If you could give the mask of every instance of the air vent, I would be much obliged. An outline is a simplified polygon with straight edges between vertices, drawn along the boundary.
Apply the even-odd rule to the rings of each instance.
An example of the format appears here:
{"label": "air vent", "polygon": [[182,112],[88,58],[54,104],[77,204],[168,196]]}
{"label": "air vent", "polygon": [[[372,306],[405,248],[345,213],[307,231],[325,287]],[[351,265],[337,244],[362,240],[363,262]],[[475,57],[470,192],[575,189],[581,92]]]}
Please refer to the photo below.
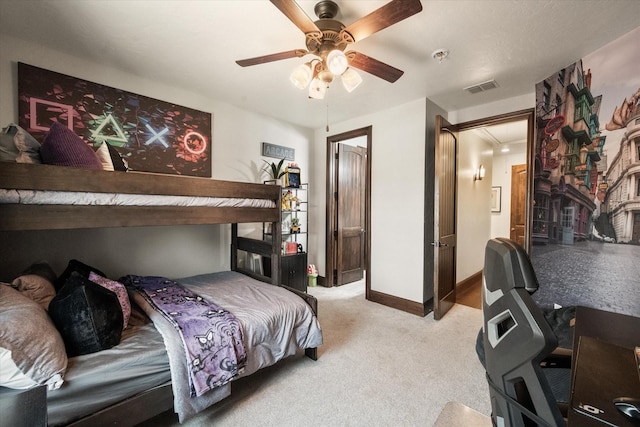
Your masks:
{"label": "air vent", "polygon": [[486,91],[492,89],[499,87],[497,83],[494,79],[489,81],[485,82],[475,85],[470,86],[463,89],[473,94],[474,94]]}

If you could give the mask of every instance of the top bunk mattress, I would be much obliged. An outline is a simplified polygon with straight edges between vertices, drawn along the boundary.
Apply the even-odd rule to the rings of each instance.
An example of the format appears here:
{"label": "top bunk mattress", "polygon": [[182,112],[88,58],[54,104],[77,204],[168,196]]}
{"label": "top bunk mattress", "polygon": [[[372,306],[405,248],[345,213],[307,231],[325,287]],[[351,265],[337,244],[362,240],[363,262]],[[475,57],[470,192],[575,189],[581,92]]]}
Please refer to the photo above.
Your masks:
{"label": "top bunk mattress", "polygon": [[110,206],[162,206],[193,207],[197,206],[206,207],[232,207],[273,208],[277,205],[273,200],[244,198],[237,198],[181,196],[110,193],[100,193],[65,191],[24,190],[6,189],[0,189],[0,204],[61,205],[87,205]]}

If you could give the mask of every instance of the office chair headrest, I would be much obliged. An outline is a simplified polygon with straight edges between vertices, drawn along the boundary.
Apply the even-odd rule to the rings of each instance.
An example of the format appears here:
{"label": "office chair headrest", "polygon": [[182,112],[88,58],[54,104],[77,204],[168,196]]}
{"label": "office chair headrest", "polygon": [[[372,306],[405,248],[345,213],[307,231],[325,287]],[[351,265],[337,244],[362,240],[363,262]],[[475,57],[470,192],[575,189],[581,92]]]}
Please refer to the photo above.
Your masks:
{"label": "office chair headrest", "polygon": [[489,291],[495,291],[500,289],[506,291],[515,288],[524,288],[531,294],[535,292],[539,286],[538,281],[528,256],[522,247],[514,241],[504,238],[495,238],[488,241],[485,252],[484,276],[485,285]]}

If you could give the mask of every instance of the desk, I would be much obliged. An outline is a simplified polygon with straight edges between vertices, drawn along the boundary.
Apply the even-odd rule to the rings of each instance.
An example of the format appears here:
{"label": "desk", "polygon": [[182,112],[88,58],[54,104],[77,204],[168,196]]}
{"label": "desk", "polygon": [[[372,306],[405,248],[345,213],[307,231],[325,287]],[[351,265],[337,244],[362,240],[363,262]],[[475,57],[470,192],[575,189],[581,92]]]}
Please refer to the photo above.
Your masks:
{"label": "desk", "polygon": [[636,346],[640,345],[640,318],[581,306],[576,307],[576,308],[576,320],[574,334],[574,348],[577,348],[578,340],[580,336],[588,336],[612,343],[622,347],[626,347],[632,349]]}
{"label": "desk", "polygon": [[[576,314],[574,336],[574,352],[577,351],[579,343],[581,337],[590,337],[626,348],[631,352],[635,346],[640,345],[640,318],[580,306],[576,308]],[[570,405],[568,413],[568,423],[570,427],[604,427],[606,424],[579,413],[571,409],[573,405]],[[634,425],[629,420],[629,425]],[[573,365],[571,369],[576,369]]]}

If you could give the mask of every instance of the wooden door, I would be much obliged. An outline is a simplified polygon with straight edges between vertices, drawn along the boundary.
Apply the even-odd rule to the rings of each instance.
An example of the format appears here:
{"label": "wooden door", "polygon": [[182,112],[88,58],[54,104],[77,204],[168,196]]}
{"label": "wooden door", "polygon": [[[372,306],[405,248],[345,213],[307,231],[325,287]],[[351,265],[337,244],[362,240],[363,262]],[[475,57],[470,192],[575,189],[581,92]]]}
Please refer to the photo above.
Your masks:
{"label": "wooden door", "polygon": [[[372,126],[366,127],[327,137],[326,224],[326,256],[325,279],[318,283],[324,286],[330,287],[340,284],[348,283],[353,277],[360,278],[365,270],[369,273],[371,261],[370,257],[371,239],[370,227],[371,221],[371,164]],[[350,203],[348,193],[362,195],[362,200],[356,209],[351,209],[351,213],[340,212],[339,199],[345,199]],[[339,154],[339,145],[358,147],[356,152],[349,151],[341,162]],[[372,274],[366,274],[366,295],[368,299]],[[342,255],[342,248],[352,248],[351,256]],[[350,176],[348,170],[352,167],[358,170]],[[338,225],[339,220],[346,228]],[[345,207],[345,200],[340,205]],[[360,247],[359,240],[364,246]],[[364,219],[357,219],[362,215]]]}
{"label": "wooden door", "polygon": [[526,164],[512,165],[510,205],[510,239],[515,241],[526,248],[525,242],[526,226],[526,201],[527,173]]}
{"label": "wooden door", "polygon": [[365,195],[366,147],[355,147],[340,143],[338,147],[337,170],[337,240],[336,285],[341,285],[362,279],[365,268]]}
{"label": "wooden door", "polygon": [[440,320],[455,303],[456,295],[456,222],[457,164],[457,130],[442,117],[438,115],[436,119],[435,160],[434,186],[435,190],[434,217],[434,276],[434,319]]}

